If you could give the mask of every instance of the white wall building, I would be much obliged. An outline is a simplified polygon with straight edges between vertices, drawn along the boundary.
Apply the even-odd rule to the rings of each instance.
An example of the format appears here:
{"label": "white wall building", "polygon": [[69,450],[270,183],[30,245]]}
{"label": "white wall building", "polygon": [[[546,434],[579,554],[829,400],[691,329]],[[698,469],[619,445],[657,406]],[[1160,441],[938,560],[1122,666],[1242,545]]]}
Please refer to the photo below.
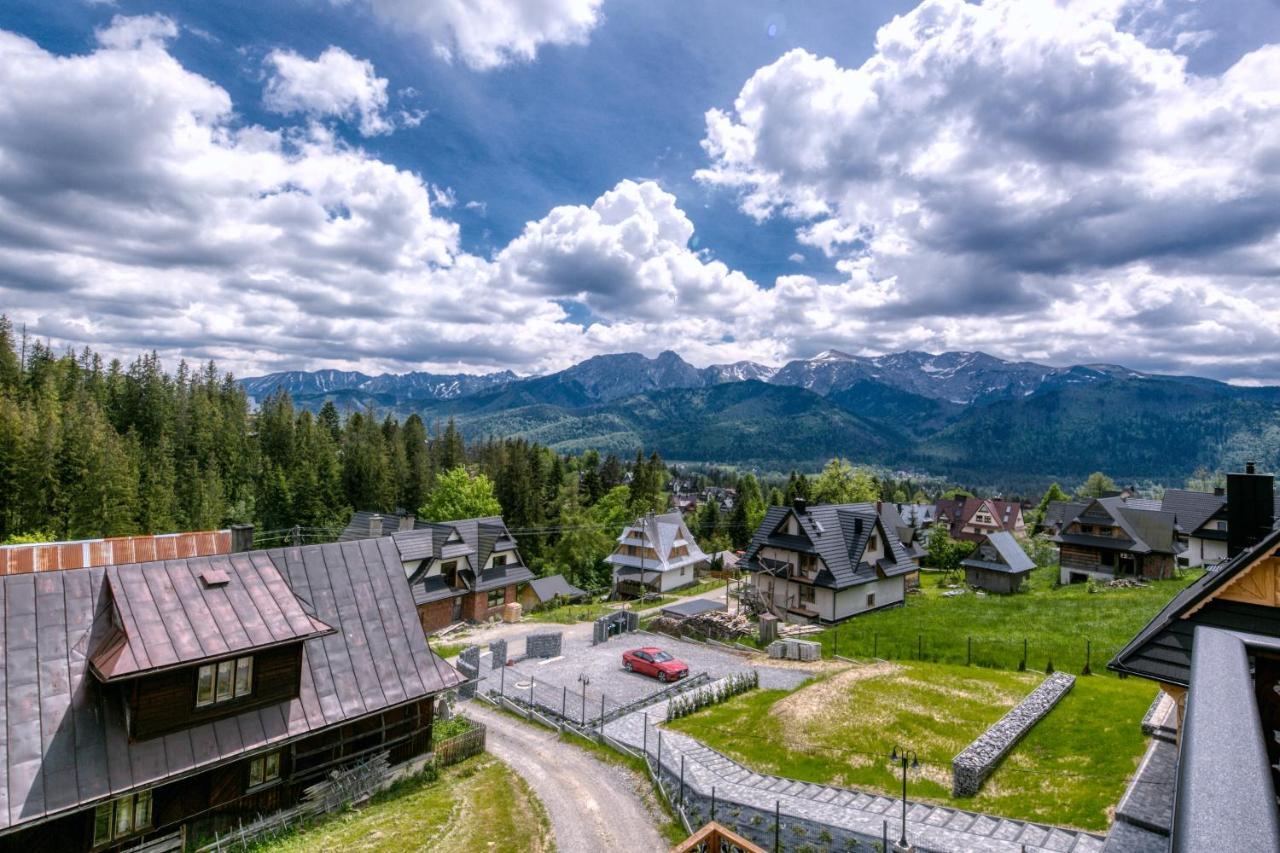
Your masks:
{"label": "white wall building", "polygon": [[616,589],[620,582],[639,584],[653,591],[664,592],[695,584],[697,567],[709,564],[709,558],[699,547],[679,511],[660,515],[648,514],[627,527],[618,539],[616,549],[606,560],[612,567],[612,585]]}

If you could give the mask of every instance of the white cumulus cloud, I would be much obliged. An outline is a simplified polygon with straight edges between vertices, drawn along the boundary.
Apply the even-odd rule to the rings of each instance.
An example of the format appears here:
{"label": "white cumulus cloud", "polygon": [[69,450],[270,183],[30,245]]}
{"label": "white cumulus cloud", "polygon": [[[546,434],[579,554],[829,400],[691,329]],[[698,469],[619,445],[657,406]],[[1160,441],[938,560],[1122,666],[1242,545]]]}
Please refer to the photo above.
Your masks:
{"label": "white cumulus cloud", "polygon": [[289,50],[275,50],[268,54],[265,61],[270,70],[263,97],[264,105],[270,110],[284,115],[299,114],[314,118],[333,117],[357,123],[361,134],[367,136],[390,133],[396,125],[384,114],[388,104],[387,79],[377,76],[372,63],[355,57],[338,46],[329,46],[314,61]]}
{"label": "white cumulus cloud", "polygon": [[533,60],[542,45],[584,44],[602,18],[600,10],[603,0],[411,0],[366,0],[376,15],[398,28],[405,28],[426,39],[436,53],[447,59],[457,59],[476,69],[487,70],[513,62]]}

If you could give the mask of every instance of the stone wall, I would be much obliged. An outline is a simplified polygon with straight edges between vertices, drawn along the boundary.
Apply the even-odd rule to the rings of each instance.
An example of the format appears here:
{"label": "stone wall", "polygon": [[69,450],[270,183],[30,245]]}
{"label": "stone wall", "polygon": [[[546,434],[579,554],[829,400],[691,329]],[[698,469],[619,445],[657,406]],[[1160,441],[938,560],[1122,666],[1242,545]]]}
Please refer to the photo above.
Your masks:
{"label": "stone wall", "polygon": [[977,793],[983,783],[1003,758],[1034,725],[1048,713],[1075,684],[1075,676],[1059,672],[1049,676],[1030,694],[953,759],[953,797],[971,796]]}
{"label": "stone wall", "polygon": [[458,657],[457,669],[467,681],[458,687],[459,697],[466,699],[474,697],[476,692],[476,680],[479,676],[480,670],[480,655],[481,651],[479,646],[473,645],[462,650]]}
{"label": "stone wall", "polygon": [[593,645],[605,642],[609,639],[611,626],[615,624],[621,627],[614,629],[620,633],[632,632],[638,629],[639,621],[639,614],[631,610],[620,610],[596,619],[593,625]]}
{"label": "stone wall", "polygon": [[504,640],[495,640],[489,644],[489,650],[492,656],[491,668],[496,670],[505,665],[507,660],[507,642]]}
{"label": "stone wall", "polygon": [[525,656],[531,658],[552,658],[557,657],[561,654],[562,642],[562,632],[547,632],[531,634],[526,638],[526,645]]}

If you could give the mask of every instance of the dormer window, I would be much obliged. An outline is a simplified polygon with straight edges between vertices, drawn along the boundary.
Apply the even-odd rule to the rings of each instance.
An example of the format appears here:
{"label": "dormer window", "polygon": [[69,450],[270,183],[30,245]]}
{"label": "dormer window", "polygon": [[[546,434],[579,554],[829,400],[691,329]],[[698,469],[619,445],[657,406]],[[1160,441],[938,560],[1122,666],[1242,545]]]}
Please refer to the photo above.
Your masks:
{"label": "dormer window", "polygon": [[196,708],[208,707],[248,696],[252,693],[253,679],[253,656],[244,656],[198,667],[196,697]]}
{"label": "dormer window", "polygon": [[869,552],[873,552],[877,550],[879,546],[878,543],[878,535],[873,532],[869,538],[867,545],[867,549]]}
{"label": "dormer window", "polygon": [[492,559],[492,567],[506,566],[509,555],[503,554],[495,554]]}

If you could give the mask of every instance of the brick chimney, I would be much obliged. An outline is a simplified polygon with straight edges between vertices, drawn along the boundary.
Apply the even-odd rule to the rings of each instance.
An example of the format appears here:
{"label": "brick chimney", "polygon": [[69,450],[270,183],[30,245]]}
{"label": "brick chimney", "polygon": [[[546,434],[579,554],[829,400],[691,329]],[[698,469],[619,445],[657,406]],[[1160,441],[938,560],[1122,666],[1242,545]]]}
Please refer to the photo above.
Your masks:
{"label": "brick chimney", "polygon": [[1228,533],[1228,558],[1233,557],[1255,544],[1272,531],[1274,520],[1274,477],[1269,474],[1257,474],[1254,462],[1247,462],[1244,473],[1228,473],[1227,497]]}

